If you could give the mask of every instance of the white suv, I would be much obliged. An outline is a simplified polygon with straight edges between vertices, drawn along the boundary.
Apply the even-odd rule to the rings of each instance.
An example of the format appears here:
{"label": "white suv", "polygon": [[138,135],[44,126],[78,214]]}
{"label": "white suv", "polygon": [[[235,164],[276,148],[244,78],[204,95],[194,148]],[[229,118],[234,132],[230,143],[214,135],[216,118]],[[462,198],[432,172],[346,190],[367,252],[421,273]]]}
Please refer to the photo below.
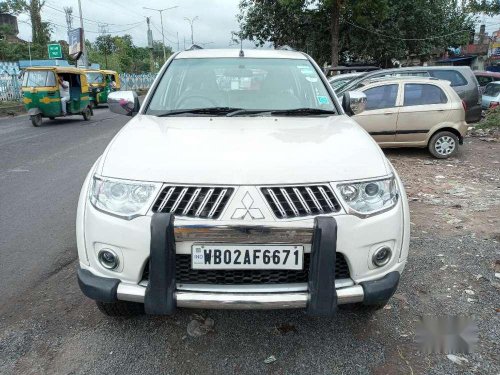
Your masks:
{"label": "white suv", "polygon": [[[165,64],[140,108],[135,93],[123,91],[111,93],[108,101],[112,111],[135,116],[116,136],[92,168],[82,188],[77,215],[77,239],[80,264],[78,278],[83,294],[97,301],[99,309],[110,316],[145,312],[151,314],[172,314],[176,307],[201,308],[254,309],[306,308],[310,315],[333,315],[338,305],[355,304],[371,309],[383,307],[395,291],[407,258],[409,243],[409,210],[403,186],[396,172],[372,138],[344,112],[321,70],[309,56],[299,52],[271,50],[194,50],[177,53]],[[353,92],[343,96],[345,111],[352,114],[363,110],[363,94]]]}

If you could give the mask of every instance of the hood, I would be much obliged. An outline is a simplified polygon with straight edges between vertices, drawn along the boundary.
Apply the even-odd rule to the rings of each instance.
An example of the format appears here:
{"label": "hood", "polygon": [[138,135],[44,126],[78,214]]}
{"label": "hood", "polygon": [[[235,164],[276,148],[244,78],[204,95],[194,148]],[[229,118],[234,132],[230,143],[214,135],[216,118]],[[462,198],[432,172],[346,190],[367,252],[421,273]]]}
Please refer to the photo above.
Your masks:
{"label": "hood", "polygon": [[352,180],[385,176],[390,170],[382,151],[369,135],[355,122],[347,116],[315,117],[160,117],[138,114],[116,135],[106,150],[98,170],[102,176],[136,180],[188,184],[208,184],[249,185],[309,183]]}

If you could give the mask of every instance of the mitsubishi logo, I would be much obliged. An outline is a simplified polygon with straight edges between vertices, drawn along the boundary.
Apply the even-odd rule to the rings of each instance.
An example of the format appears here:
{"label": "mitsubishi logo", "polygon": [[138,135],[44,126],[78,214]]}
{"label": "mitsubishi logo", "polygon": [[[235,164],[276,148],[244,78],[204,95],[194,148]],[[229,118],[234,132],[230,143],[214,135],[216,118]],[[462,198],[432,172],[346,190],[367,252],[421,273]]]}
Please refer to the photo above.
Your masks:
{"label": "mitsubishi logo", "polygon": [[248,191],[246,193],[241,202],[242,202],[243,208],[237,208],[232,215],[232,219],[244,220],[248,217],[254,220],[259,219],[263,219],[264,216],[259,208],[252,208],[254,201]]}

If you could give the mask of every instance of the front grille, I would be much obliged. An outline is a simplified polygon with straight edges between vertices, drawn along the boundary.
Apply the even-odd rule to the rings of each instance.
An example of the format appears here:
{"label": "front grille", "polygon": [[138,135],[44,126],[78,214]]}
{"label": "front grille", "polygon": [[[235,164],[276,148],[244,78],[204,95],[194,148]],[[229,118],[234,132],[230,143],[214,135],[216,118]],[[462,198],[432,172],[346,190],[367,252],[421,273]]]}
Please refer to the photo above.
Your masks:
{"label": "front grille", "polygon": [[312,185],[310,186],[262,187],[261,190],[266,200],[276,217],[280,219],[332,213],[340,211],[340,206],[331,189],[328,185]]}
{"label": "front grille", "polygon": [[229,200],[234,190],[233,188],[221,187],[207,187],[185,186],[167,186],[161,192],[153,207],[153,212],[173,213],[179,216],[202,218],[217,219],[221,214]]}
{"label": "front grille", "polygon": [[[191,255],[179,254],[176,255],[176,282],[184,284],[210,284],[231,285],[254,284],[278,284],[301,283],[307,283],[309,276],[310,254],[306,253],[304,256],[304,270],[193,270],[191,267]],[[349,268],[343,253],[336,253],[335,279],[339,279],[350,278]],[[143,275],[143,280],[149,280],[149,263],[147,262]]]}

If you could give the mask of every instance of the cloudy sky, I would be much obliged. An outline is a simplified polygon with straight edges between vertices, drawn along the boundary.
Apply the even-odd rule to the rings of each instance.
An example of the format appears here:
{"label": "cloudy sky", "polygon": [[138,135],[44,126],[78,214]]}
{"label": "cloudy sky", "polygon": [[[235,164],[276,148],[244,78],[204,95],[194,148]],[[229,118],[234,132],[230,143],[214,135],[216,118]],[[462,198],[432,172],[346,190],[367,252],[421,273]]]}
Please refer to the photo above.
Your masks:
{"label": "cloudy sky", "polygon": [[[236,20],[239,0],[150,0],[146,1],[116,0],[81,0],[86,38],[93,41],[98,34],[100,29],[99,24],[107,24],[107,30],[114,35],[131,34],[136,45],[143,46],[147,45],[147,30],[146,17],[151,16],[153,36],[154,40],[161,40],[161,25],[159,13],[154,11],[143,9],[143,6],[159,9],[177,6],[176,8],[163,12],[163,19],[166,43],[177,51],[177,34],[179,41],[179,47],[183,50],[185,37],[187,46],[191,45],[191,36],[190,25],[184,18],[199,17],[194,23],[194,41],[207,47],[225,48],[229,47],[231,32],[237,30],[238,25]],[[67,28],[63,7],[72,6],[74,16],[73,27],[79,27],[78,0],[47,0],[42,12],[42,20],[51,22],[54,28],[53,39],[66,39]],[[29,24],[25,23],[30,18],[26,15],[19,15],[20,38],[31,41],[31,30]]]}

